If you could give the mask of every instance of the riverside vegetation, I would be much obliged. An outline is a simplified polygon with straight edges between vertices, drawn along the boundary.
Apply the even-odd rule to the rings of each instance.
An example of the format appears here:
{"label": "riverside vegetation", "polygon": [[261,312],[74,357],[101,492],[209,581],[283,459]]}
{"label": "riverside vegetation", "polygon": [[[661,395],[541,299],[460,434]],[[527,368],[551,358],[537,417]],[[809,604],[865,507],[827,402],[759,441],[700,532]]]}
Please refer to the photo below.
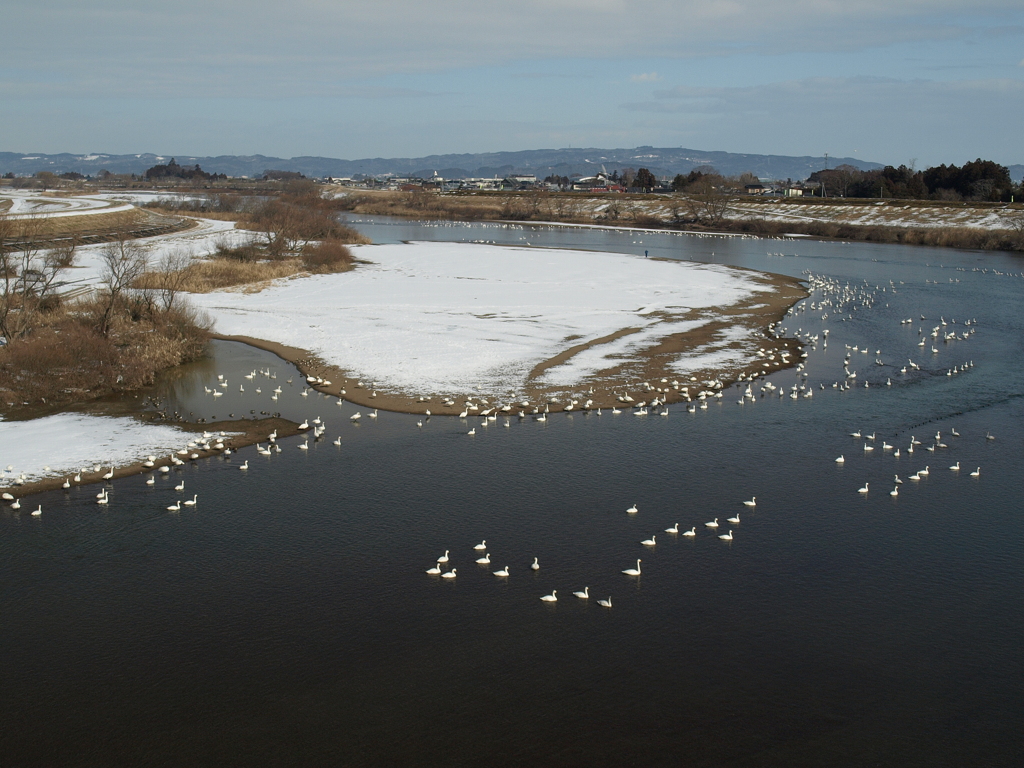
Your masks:
{"label": "riverside vegetation", "polygon": [[59,239],[42,235],[38,219],[0,218],[0,390],[0,414],[24,406],[51,406],[85,401],[150,385],[160,371],[204,356],[211,329],[210,319],[194,309],[182,295],[188,292],[205,292],[234,285],[249,284],[301,273],[322,273],[349,270],[354,260],[346,244],[368,240],[336,220],[319,202],[319,194],[289,194],[249,202],[240,219],[253,235],[241,245],[221,245],[210,259],[195,259],[186,249],[170,249],[154,264],[143,242],[112,232],[108,243],[101,246],[98,284],[76,289],[67,278],[76,262],[80,245],[64,231]]}

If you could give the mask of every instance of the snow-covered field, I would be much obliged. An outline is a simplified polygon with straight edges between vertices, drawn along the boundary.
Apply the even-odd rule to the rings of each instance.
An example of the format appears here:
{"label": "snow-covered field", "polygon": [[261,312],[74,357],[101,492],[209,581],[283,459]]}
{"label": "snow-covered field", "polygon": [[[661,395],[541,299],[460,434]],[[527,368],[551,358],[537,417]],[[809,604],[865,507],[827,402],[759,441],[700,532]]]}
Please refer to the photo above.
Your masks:
{"label": "snow-covered field", "polygon": [[90,473],[95,465],[122,466],[140,460],[148,455],[165,455],[186,445],[192,434],[171,426],[146,424],[127,417],[106,417],[75,413],[63,413],[28,421],[0,421],[0,486],[7,486],[22,475],[30,482],[50,477],[73,474],[86,467]]}
{"label": "snow-covered field", "polygon": [[[630,255],[466,244],[416,243],[353,248],[358,258],[371,261],[348,273],[281,280],[259,293],[224,291],[191,297],[215,319],[218,333],[251,336],[309,350],[326,361],[388,390],[412,394],[466,392],[475,387],[492,392],[522,391],[534,367],[566,350],[627,329],[639,330],[609,343],[591,347],[545,372],[538,383],[567,387],[639,353],[666,337],[720,318],[716,310],[746,299],[764,287],[751,273],[716,265],[648,260]],[[679,321],[694,309],[702,312],[700,320]]]}
{"label": "snow-covered field", "polygon": [[51,197],[32,192],[5,191],[0,198],[10,200],[11,204],[6,213],[10,218],[54,218],[89,215],[105,214],[131,210],[134,206],[128,201],[116,202],[101,196]]}
{"label": "snow-covered field", "polygon": [[[215,252],[219,242],[231,246],[240,245],[250,237],[251,233],[233,228],[235,222],[205,219],[198,219],[198,226],[187,230],[157,237],[141,239],[136,241],[146,252],[149,264],[155,269],[165,254],[179,249],[195,258],[202,258]],[[79,247],[76,252],[76,265],[67,275],[68,282],[76,287],[95,285],[99,281],[102,270],[102,252],[108,245],[98,244]]]}

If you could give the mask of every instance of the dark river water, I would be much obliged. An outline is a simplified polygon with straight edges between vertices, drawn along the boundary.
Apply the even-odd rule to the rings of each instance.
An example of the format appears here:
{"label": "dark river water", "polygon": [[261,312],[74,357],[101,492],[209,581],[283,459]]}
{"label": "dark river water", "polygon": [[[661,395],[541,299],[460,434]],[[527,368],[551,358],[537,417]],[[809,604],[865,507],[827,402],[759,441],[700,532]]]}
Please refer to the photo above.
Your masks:
{"label": "dark river water", "polygon": [[[43,517],[0,511],[0,766],[452,765],[659,766],[1017,766],[1024,764],[1024,361],[1021,259],[1010,254],[820,242],[353,219],[377,243],[404,240],[480,241],[603,250],[739,265],[809,279],[813,292],[782,324],[809,341],[804,370],[776,371],[765,381],[734,386],[705,410],[672,405],[668,416],[604,412],[493,422],[379,413],[303,391],[296,369],[268,354],[231,342],[214,343],[211,358],[168,376],[156,393],[177,409],[207,418],[265,410],[327,424],[323,440],[290,438],[270,457],[250,449],[186,465],[148,487],[141,476],[114,482],[107,508],[95,505],[95,485],[39,495]],[[454,580],[424,573],[448,549]],[[477,565],[474,545],[485,539],[492,565]],[[172,514],[165,507],[194,493],[199,503]],[[207,394],[219,374],[231,382],[217,401]],[[676,522],[694,538],[663,532]],[[641,576],[624,575],[641,558]]]}

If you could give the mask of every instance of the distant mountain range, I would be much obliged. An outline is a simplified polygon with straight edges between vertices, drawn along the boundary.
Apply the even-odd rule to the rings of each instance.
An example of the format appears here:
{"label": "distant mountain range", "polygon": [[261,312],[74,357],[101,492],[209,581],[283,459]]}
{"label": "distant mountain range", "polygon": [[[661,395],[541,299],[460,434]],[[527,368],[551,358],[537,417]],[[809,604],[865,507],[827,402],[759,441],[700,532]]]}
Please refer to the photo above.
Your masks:
{"label": "distant mountain range", "polygon": [[[724,175],[735,176],[749,171],[763,180],[804,179],[816,170],[846,164],[865,170],[881,168],[881,164],[851,158],[746,154],[678,148],[658,148],[645,146],[629,149],[573,148],[486,153],[437,155],[415,158],[370,158],[355,160],[306,156],[287,159],[260,155],[242,156],[228,155],[204,157],[174,155],[180,165],[200,165],[204,171],[236,177],[258,177],[268,170],[297,171],[309,177],[342,177],[387,175],[429,177],[435,174],[445,179],[503,177],[513,173],[534,174],[541,178],[554,174],[563,176],[592,175],[604,167],[609,172],[617,169],[646,167],[657,176],[673,176],[703,165],[711,165]],[[142,173],[152,166],[170,161],[171,155],[141,154],[44,154],[0,152],[0,172],[26,176],[42,171],[60,173],[73,171],[92,176],[104,169],[114,174]],[[1011,177],[1018,181],[1024,174],[1024,165],[1010,166]]]}

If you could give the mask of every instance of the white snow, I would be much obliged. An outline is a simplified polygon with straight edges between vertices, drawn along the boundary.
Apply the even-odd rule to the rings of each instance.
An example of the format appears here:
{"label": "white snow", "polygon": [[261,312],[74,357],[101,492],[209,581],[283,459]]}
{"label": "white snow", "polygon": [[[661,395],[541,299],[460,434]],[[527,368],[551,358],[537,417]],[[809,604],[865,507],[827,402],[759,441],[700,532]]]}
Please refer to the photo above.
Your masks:
{"label": "white snow", "polygon": [[[63,413],[27,421],[0,421],[0,467],[3,471],[0,485],[8,485],[23,473],[27,482],[74,473],[84,467],[92,468],[95,464],[122,466],[143,459],[148,455],[167,454],[186,445],[193,435],[172,426],[147,424],[128,417],[107,417],[76,413]],[[6,466],[14,466],[9,473]]]}
{"label": "white snow", "polygon": [[[197,219],[198,225],[188,230],[134,241],[146,250],[147,260],[152,268],[157,267],[161,258],[168,252],[181,249],[197,260],[214,252],[220,242],[229,246],[240,245],[251,237],[253,233],[235,229],[232,221]],[[67,275],[68,282],[77,287],[95,285],[99,281],[102,271],[102,253],[107,244],[80,246],[76,252],[76,265]]]}
{"label": "white snow", "polygon": [[682,329],[678,318],[693,309],[707,310],[736,303],[765,288],[752,273],[717,265],[650,260],[622,254],[446,243],[413,243],[353,248],[358,258],[373,262],[346,273],[277,281],[262,292],[224,291],[192,297],[193,302],[212,315],[221,334],[250,336],[309,350],[327,362],[386,388],[413,394],[464,392],[475,386],[492,391],[521,390],[534,366],[570,348],[631,327],[643,332],[592,349],[546,373],[546,381],[566,384],[608,366],[607,355],[632,353]]}

